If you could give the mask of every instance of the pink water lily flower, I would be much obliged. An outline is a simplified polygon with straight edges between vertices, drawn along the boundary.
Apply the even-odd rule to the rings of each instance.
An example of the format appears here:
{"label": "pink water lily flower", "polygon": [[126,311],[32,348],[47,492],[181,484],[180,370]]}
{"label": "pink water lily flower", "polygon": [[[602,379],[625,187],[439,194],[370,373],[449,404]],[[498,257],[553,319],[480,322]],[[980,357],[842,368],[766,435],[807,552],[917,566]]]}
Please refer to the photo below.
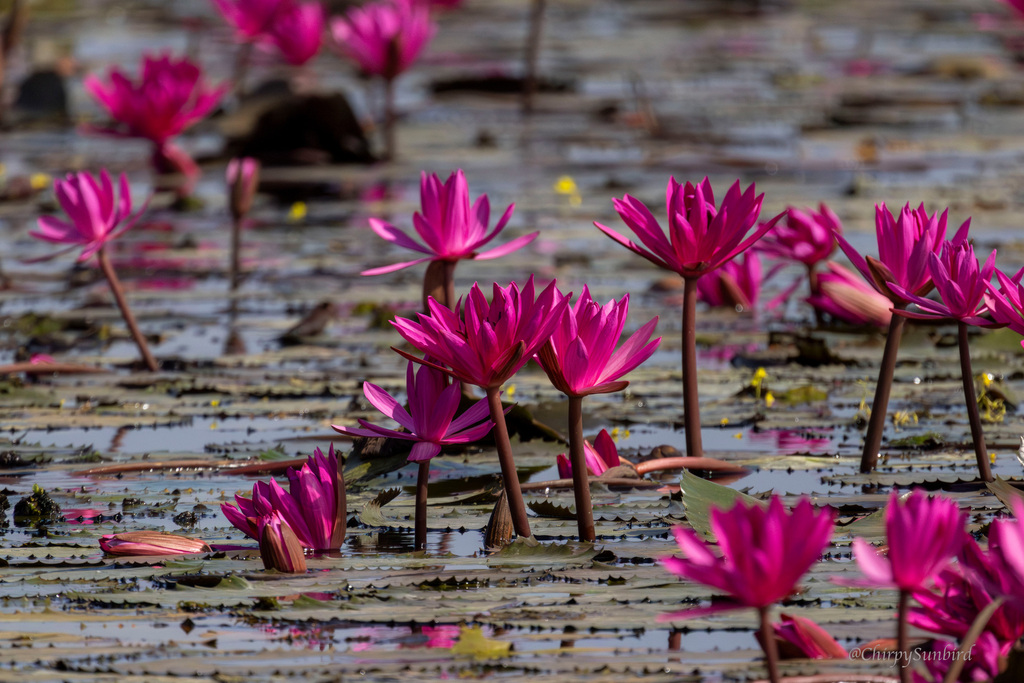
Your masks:
{"label": "pink water lily flower", "polygon": [[[981,550],[976,541],[968,536],[958,556],[959,563],[946,568],[936,576],[933,589],[914,591],[913,596],[919,607],[912,608],[907,621],[917,628],[962,639],[966,636],[979,613],[1000,596],[1013,596],[1016,588],[1008,576],[997,568],[992,555]],[[998,643],[1001,654],[1007,655],[1024,633],[1024,604],[1009,601],[997,608],[984,627],[985,632],[991,633]]]}
{"label": "pink water lily flower", "polygon": [[115,189],[106,170],[101,170],[98,181],[89,173],[68,174],[64,180],[54,180],[54,192],[59,203],[71,222],[51,216],[42,216],[37,221],[38,229],[29,233],[35,237],[50,242],[70,245],[67,250],[84,247],[78,261],[86,261],[107,243],[133,226],[143,211],[131,215],[132,205],[128,182],[124,173],[119,176],[119,196],[115,195]]}
{"label": "pink water lily flower", "polygon": [[673,574],[724,592],[733,601],[659,616],[659,622],[701,616],[727,610],[749,607],[764,609],[792,593],[799,580],[819,557],[830,540],[834,523],[832,510],[826,509],[816,510],[809,500],[803,497],[791,512],[787,511],[780,498],[774,495],[768,505],[737,503],[727,512],[713,507],[710,517],[711,528],[718,542],[719,555],[691,529],[676,527],[673,533],[685,557],[670,557],[662,560],[662,564]]}
{"label": "pink water lily flower", "polygon": [[[767,276],[763,275],[760,258],[751,250],[738,257],[707,273],[697,280],[697,297],[713,308],[720,307],[732,308],[738,311],[758,312],[762,283],[779,269],[774,267]],[[782,296],[768,303],[765,308],[774,308],[786,298]],[[787,297],[791,290],[786,292]]]}
{"label": "pink water lily flower", "polygon": [[324,24],[324,9],[319,1],[304,3],[296,3],[277,14],[268,31],[268,40],[276,46],[287,62],[295,66],[301,66],[317,55],[323,42]]}
{"label": "pink water lily flower", "polygon": [[174,555],[193,553],[210,552],[211,548],[203,541],[179,535],[155,531],[134,531],[100,536],[99,543],[101,548],[107,555],[126,556]]}
{"label": "pink water lily flower", "polygon": [[1024,517],[1024,501],[1013,500],[1012,509],[1015,519],[1000,519],[992,522],[989,533],[989,553],[993,572],[999,575],[999,584],[996,589],[1011,600],[1017,609],[1024,609],[1024,525],[1021,521]]}
{"label": "pink water lily flower", "polygon": [[911,683],[938,683],[945,680],[946,676],[954,662],[963,662],[963,668],[955,680],[959,682],[976,682],[980,683],[992,681],[1000,674],[1000,653],[998,644],[991,633],[983,632],[967,653],[959,653],[959,644],[944,640],[936,640],[931,645],[930,650],[919,654],[915,653],[915,658],[924,662],[927,675],[915,669],[911,671]]}
{"label": "pink water lily flower", "polygon": [[988,292],[986,296],[986,304],[996,322],[1007,326],[1019,334],[1024,335],[1024,285],[1020,284],[1024,276],[1024,267],[1011,277],[996,268],[995,273],[998,284],[998,290],[992,282],[987,283]]}
{"label": "pink water lily flower", "polygon": [[807,298],[806,302],[816,309],[838,320],[855,325],[873,325],[881,327],[890,325],[892,302],[851,271],[838,263],[830,261],[826,263],[827,271],[818,276],[819,292]]}
{"label": "pink water lily flower", "polygon": [[894,490],[890,497],[885,512],[886,535],[888,546],[888,556],[882,556],[865,539],[857,538],[852,542],[856,561],[865,578],[844,583],[851,585],[890,588],[911,592],[922,589],[926,583],[946,567],[962,548],[966,537],[964,527],[966,515],[960,512],[956,501],[942,496],[930,496],[921,489],[915,489],[902,501]]}
{"label": "pink water lily flower", "polygon": [[441,305],[432,299],[428,302],[429,315],[418,314],[418,322],[398,317],[392,323],[403,338],[433,360],[422,360],[396,349],[403,356],[447,372],[462,381],[485,388],[498,388],[529,361],[554,332],[570,299],[558,292],[554,281],[537,295],[532,274],[522,292],[514,282],[504,289],[494,283],[492,301],[488,303],[478,284],[474,284],[462,305],[463,317]]}
{"label": "pink water lily flower", "polygon": [[386,79],[393,79],[412,65],[435,33],[437,25],[430,20],[428,4],[415,0],[385,0],[378,2],[372,2],[348,10],[344,17],[336,17],[330,24],[336,46],[341,53],[354,60],[365,74],[380,76]]}
{"label": "pink water lily flower", "polygon": [[337,431],[351,436],[370,437],[386,437],[415,442],[408,459],[411,463],[428,460],[439,454],[443,445],[473,442],[486,436],[493,427],[493,422],[487,418],[489,410],[486,399],[479,400],[460,416],[455,418],[462,394],[460,381],[450,382],[447,374],[427,366],[418,366],[410,360],[407,369],[407,395],[410,401],[408,411],[393,397],[378,386],[368,382],[364,383],[364,394],[368,401],[384,414],[394,420],[407,431],[400,431],[380,427],[362,419],[357,420],[363,429],[352,428],[340,425],[331,425]]}
{"label": "pink water lily flower", "polygon": [[225,86],[214,88],[207,85],[203,79],[201,68],[187,58],[174,59],[169,55],[154,56],[146,55],[143,59],[141,74],[135,82],[117,68],[110,69],[108,84],[93,75],[88,76],[84,83],[86,89],[109,113],[112,118],[121,124],[118,128],[101,129],[107,133],[149,139],[158,145],[162,145],[207,115],[216,105],[227,90]]}
{"label": "pink water lily flower", "polygon": [[585,285],[574,306],[564,312],[561,320],[537,355],[538,360],[556,389],[570,396],[582,396],[620,391],[628,385],[628,381],[620,379],[650,357],[659,345],[661,338],[650,340],[658,321],[657,316],[645,324],[616,349],[626,322],[629,306],[629,294],[618,301],[612,300],[603,306],[592,299],[588,289]]}
{"label": "pink water lily flower", "polygon": [[889,284],[890,289],[903,299],[916,305],[921,311],[903,310],[898,313],[910,318],[927,319],[947,319],[958,320],[971,325],[987,327],[992,326],[993,322],[982,316],[988,309],[985,299],[995,268],[996,249],[992,252],[980,269],[972,245],[965,240],[955,242],[942,242],[940,255],[933,253],[928,254],[928,267],[932,282],[941,298],[939,302],[919,296],[894,283]]}
{"label": "pink water lily flower", "polygon": [[[928,267],[929,255],[939,253],[945,239],[948,211],[928,215],[923,204],[916,209],[911,209],[909,203],[902,209],[897,220],[889,211],[883,203],[876,205],[876,231],[879,257],[863,256],[838,232],[834,233],[838,243],[851,262],[877,291],[899,306],[909,302],[905,297],[890,288],[890,284],[898,285],[904,291],[920,297],[928,293],[934,285]],[[970,223],[969,218],[960,226],[952,241],[955,245],[966,241]]]}
{"label": "pink water lily flower", "polygon": [[260,539],[257,520],[278,511],[304,547],[316,550],[336,550],[344,539],[345,511],[346,507],[344,481],[340,479],[337,457],[332,444],[326,457],[318,447],[299,469],[288,469],[289,491],[285,491],[273,478],[268,483],[258,482],[254,485],[251,499],[235,495],[237,507],[228,503],[221,504],[221,510],[233,525],[251,538]]}
{"label": "pink water lily flower", "polygon": [[251,42],[259,38],[271,30],[279,14],[291,8],[294,4],[293,0],[211,0],[227,23],[236,29],[240,39]]}
{"label": "pink water lily flower", "polygon": [[778,223],[758,242],[756,249],[764,254],[780,259],[802,263],[807,266],[812,266],[826,259],[835,251],[836,245],[835,235],[843,233],[840,220],[830,208],[822,202],[817,212],[810,209],[800,210],[791,207],[786,213],[786,220]]}
{"label": "pink water lily flower", "polygon": [[[616,445],[606,429],[602,429],[592,447],[589,441],[584,441],[584,447],[586,463],[589,475],[594,476],[599,476],[608,470],[621,464]],[[559,477],[563,479],[572,478],[572,466],[565,454],[559,454],[556,458],[557,469]]]}
{"label": "pink water lily flower", "polygon": [[488,229],[490,210],[488,197],[484,193],[470,205],[468,185],[463,171],[459,169],[444,182],[435,174],[421,173],[420,191],[421,199],[421,211],[413,214],[413,225],[423,244],[419,243],[402,230],[383,220],[370,218],[370,226],[377,235],[396,245],[427,255],[422,258],[363,271],[361,275],[377,275],[391,272],[432,260],[453,262],[463,259],[487,260],[497,258],[518,250],[533,241],[539,233],[534,232],[485,251],[478,251],[503,230],[514,210],[514,203],[508,206],[493,229]]}
{"label": "pink water lily flower", "polygon": [[756,195],[753,183],[743,192],[738,179],[728,190],[720,205],[716,207],[711,183],[707,178],[695,185],[688,182],[683,186],[671,177],[667,189],[668,237],[654,216],[643,203],[629,195],[612,201],[621,218],[640,240],[642,247],[608,227],[595,222],[596,226],[615,241],[663,268],[676,272],[686,278],[694,278],[719,267],[751,246],[772,228],[784,213],[759,226],[748,236],[759,216],[763,195]]}

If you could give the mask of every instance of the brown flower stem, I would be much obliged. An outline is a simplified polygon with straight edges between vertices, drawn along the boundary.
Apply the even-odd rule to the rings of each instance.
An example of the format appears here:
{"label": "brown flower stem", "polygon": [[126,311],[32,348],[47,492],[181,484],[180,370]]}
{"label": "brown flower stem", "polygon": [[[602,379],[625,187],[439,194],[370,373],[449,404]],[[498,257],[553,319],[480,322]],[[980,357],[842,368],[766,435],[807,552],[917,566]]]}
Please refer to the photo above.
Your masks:
{"label": "brown flower stem", "polygon": [[582,396],[569,396],[569,416],[568,420],[570,461],[572,466],[574,495],[575,499],[579,538],[580,541],[596,541],[592,506],[589,485],[589,479],[585,456],[584,445],[582,411]]}
{"label": "brown flower stem", "polygon": [[426,549],[427,524],[427,506],[429,467],[430,461],[426,460],[419,463],[416,489],[415,514],[415,542],[414,549],[418,551]]}
{"label": "brown flower stem", "polygon": [[513,522],[513,527],[517,535],[524,538],[528,538],[532,535],[516,469],[500,397],[500,387],[488,387],[486,390],[491,419],[494,423],[493,434],[498,453],[506,496]]}
{"label": "brown flower stem", "polygon": [[394,159],[396,147],[395,128],[395,98],[394,77],[385,77],[384,82],[385,93],[384,102],[384,122],[383,120],[385,143],[385,151],[383,159],[386,161],[390,161]]}
{"label": "brown flower stem", "polygon": [[962,321],[958,321],[958,343],[962,380],[968,417],[977,461],[979,475],[982,481],[988,482],[993,481],[990,466],[990,461],[985,444],[984,435],[979,414],[972,370],[968,340],[968,324]]}
{"label": "brown flower stem", "polygon": [[898,614],[897,647],[901,654],[901,658],[898,662],[900,666],[900,679],[901,683],[911,683],[912,681],[909,657],[909,646],[908,623],[907,618],[909,610],[909,606],[910,592],[902,589],[899,591]]}
{"label": "brown flower stem", "polygon": [[686,452],[687,457],[703,457],[699,403],[695,328],[696,322],[697,278],[688,276],[684,281],[684,297],[682,313],[682,369],[684,421]]}
{"label": "brown flower stem", "polygon": [[523,80],[522,101],[521,107],[523,113],[528,114],[533,111],[534,97],[537,87],[537,68],[543,20],[546,0],[532,0],[529,19],[529,27],[524,58],[525,68]]}
{"label": "brown flower stem", "polygon": [[769,607],[761,607],[759,610],[762,647],[764,651],[769,680],[773,683],[779,683],[780,681],[778,662],[779,658],[777,643],[775,639],[770,618]]}
{"label": "brown flower stem", "polygon": [[241,279],[241,262],[240,258],[241,244],[242,217],[238,217],[233,220],[232,224],[231,247],[230,278],[230,287],[231,291],[236,291],[239,287]]}
{"label": "brown flower stem", "polygon": [[159,366],[149,349],[144,337],[139,329],[134,316],[129,307],[120,282],[114,270],[104,247],[101,247],[96,253],[100,267],[107,280],[113,295],[131,335],[137,346],[149,371],[155,372],[159,370]]}
{"label": "brown flower stem", "polygon": [[[893,313],[890,324],[876,386],[876,392],[873,400],[860,468],[860,473],[869,473],[875,469],[877,463],[893,380],[898,352],[905,320],[903,316]],[[899,310],[905,308],[906,304],[893,306]]]}
{"label": "brown flower stem", "polygon": [[424,275],[422,304],[424,312],[428,312],[427,301],[430,296],[451,310],[455,304],[454,283],[454,272],[458,261],[436,260],[430,262]]}

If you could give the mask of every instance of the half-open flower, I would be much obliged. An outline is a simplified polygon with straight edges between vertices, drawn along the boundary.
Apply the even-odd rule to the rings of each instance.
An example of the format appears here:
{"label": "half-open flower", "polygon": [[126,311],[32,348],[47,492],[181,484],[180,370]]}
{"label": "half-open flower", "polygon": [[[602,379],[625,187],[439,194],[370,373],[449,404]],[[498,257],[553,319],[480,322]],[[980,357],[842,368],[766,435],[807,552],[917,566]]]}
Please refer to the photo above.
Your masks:
{"label": "half-open flower", "polygon": [[[596,438],[593,447],[589,441],[584,441],[584,449],[587,468],[590,476],[599,476],[608,470],[621,464],[614,441],[606,430],[602,429]],[[567,479],[572,477],[572,464],[565,454],[559,454],[556,458],[557,469],[560,478]]]}
{"label": "half-open flower", "polygon": [[113,239],[133,226],[144,208],[135,214],[131,214],[132,204],[128,182],[124,173],[119,176],[119,197],[116,193],[108,173],[105,169],[100,171],[99,182],[90,174],[86,172],[69,174],[62,180],[54,180],[54,189],[57,200],[70,221],[62,220],[52,216],[43,216],[38,219],[38,229],[29,233],[35,237],[49,242],[69,245],[67,250],[83,247],[79,261],[87,260],[107,242]]}
{"label": "half-open flower", "polygon": [[903,310],[896,313],[912,318],[925,319],[946,319],[962,321],[970,325],[989,327],[996,324],[982,315],[988,310],[985,300],[995,267],[996,250],[992,251],[984,264],[980,268],[972,245],[965,240],[941,243],[941,255],[933,253],[928,254],[928,269],[936,290],[941,298],[941,303],[913,293],[895,283],[890,283],[889,288],[903,299],[916,305],[920,310]]}

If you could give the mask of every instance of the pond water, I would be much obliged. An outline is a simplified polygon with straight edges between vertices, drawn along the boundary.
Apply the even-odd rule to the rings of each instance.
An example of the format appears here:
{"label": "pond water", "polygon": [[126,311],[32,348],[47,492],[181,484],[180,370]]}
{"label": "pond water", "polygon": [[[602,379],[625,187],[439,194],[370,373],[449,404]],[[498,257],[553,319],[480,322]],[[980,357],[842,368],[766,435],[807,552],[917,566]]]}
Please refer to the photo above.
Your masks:
{"label": "pond water", "polygon": [[[482,543],[500,473],[493,445],[475,444],[432,461],[427,551],[413,553],[414,468],[390,468],[350,483],[350,532],[340,552],[310,557],[307,575],[264,572],[255,543],[231,527],[218,508],[259,479],[234,467],[301,457],[332,443],[344,454],[353,446],[329,425],[380,418],[362,396],[362,382],[376,382],[402,400],[406,364],[389,348],[401,342],[386,320],[418,309],[423,266],[369,279],[358,272],[409,257],[368,230],[369,216],[407,227],[419,205],[419,173],[465,170],[473,196],[487,192],[494,212],[516,203],[504,240],[539,229],[540,239],[501,260],[460,262],[455,289],[535,276],[603,300],[631,293],[630,331],[657,314],[662,345],[621,394],[589,397],[584,404],[587,436],[608,428],[624,458],[643,461],[658,447],[683,448],[679,340],[681,294],[654,268],[600,234],[593,221],[621,228],[610,198],[633,193],[660,215],[666,179],[757,182],[766,214],[825,201],[837,212],[854,247],[874,253],[874,203],[949,206],[952,227],[971,217],[976,248],[999,250],[999,267],[1011,274],[1023,265],[1024,73],[1017,64],[1024,25],[999,4],[955,0],[937,5],[870,0],[855,3],[635,0],[549,1],[540,62],[541,75],[568,88],[539,94],[533,116],[522,116],[516,94],[432,91],[434,82],[519,74],[527,2],[470,0],[438,17],[440,29],[423,59],[397,82],[398,152],[395,161],[367,166],[268,167],[243,242],[244,283],[231,293],[224,140],[253,118],[251,110],[233,103],[179,139],[203,166],[193,208],[175,211],[167,193],[155,195],[142,221],[112,246],[112,257],[162,370],[132,372],[137,353],[96,269],[68,257],[30,264],[53,249],[27,235],[39,215],[57,210],[48,189],[0,201],[1,364],[43,352],[98,372],[0,377],[0,487],[12,505],[40,486],[64,509],[65,522],[0,528],[0,679],[15,681],[441,680],[523,677],[544,681],[736,681],[763,678],[753,615],[739,612],[665,625],[657,615],[713,600],[712,590],[675,580],[657,562],[676,550],[669,531],[687,516],[678,470],[653,474],[654,488],[593,487],[598,542],[577,544],[571,490],[542,486],[526,494],[540,550],[487,554]],[[784,306],[752,316],[700,307],[698,333],[704,447],[708,455],[745,469],[712,481],[754,495],[808,496],[849,522],[883,506],[890,490],[921,486],[955,497],[979,530],[1005,507],[976,478],[951,326],[910,323],[903,345],[878,472],[858,474],[859,453],[884,338],[878,331],[815,327],[802,285]],[[87,134],[81,123],[103,121],[82,80],[116,65],[133,72],[143,50],[189,51],[215,82],[231,77],[236,45],[208,2],[38,2],[7,71],[8,100],[27,73],[73,57],[66,83],[73,125],[19,121],[0,133],[0,198],[13,183],[85,168],[127,173],[137,205],[153,192],[147,144]],[[783,610],[817,620],[847,648],[891,634],[895,595],[834,586],[831,577],[857,574],[848,547],[852,532],[837,531],[834,545]],[[972,336],[975,372],[988,374],[1005,400],[1006,414],[984,426],[996,476],[1019,483],[1023,367],[1019,336],[1005,330]],[[248,82],[287,77],[299,92],[343,92],[366,125],[378,114],[380,93],[329,50],[296,71],[258,50]],[[214,552],[170,558],[105,558],[96,541],[101,534],[157,528],[203,538]],[[503,394],[559,433],[566,429],[563,398],[531,363]],[[513,439],[522,482],[556,480],[557,441]],[[884,662],[784,662],[786,674],[892,674]],[[339,312],[320,333],[291,344],[281,336],[324,300]],[[783,291],[802,272],[788,266],[766,283],[763,301]],[[453,644],[477,627],[489,649],[461,653]],[[774,404],[745,391],[759,367]],[[371,516],[369,503],[385,488],[402,492]],[[804,350],[817,344],[833,356],[817,366]],[[876,542],[882,531],[867,524],[852,529]]]}

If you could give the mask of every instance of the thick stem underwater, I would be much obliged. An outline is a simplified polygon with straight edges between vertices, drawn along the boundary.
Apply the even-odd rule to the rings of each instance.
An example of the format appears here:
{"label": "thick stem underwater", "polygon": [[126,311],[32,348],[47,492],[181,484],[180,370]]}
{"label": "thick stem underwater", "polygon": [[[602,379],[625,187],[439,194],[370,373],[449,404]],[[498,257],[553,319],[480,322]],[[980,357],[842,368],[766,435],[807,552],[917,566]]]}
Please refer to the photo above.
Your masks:
{"label": "thick stem underwater", "polygon": [[962,321],[958,321],[958,343],[962,380],[968,417],[977,461],[979,475],[982,481],[988,482],[993,481],[990,466],[990,462],[985,443],[974,385],[968,340],[968,324]]}
{"label": "thick stem underwater", "polygon": [[532,0],[529,21],[529,30],[524,58],[525,66],[522,95],[522,112],[529,114],[533,111],[534,97],[537,87],[537,66],[544,13],[546,0]]}
{"label": "thick stem underwater", "polygon": [[773,683],[779,683],[780,680],[778,662],[779,657],[777,644],[774,635],[774,631],[771,624],[769,607],[759,607],[761,639],[764,652],[769,679]]}
{"label": "thick stem underwater", "polygon": [[114,270],[104,247],[100,247],[96,254],[101,269],[107,280],[115,300],[132,337],[136,344],[148,369],[153,372],[159,371],[159,366],[149,349],[145,339],[138,327],[134,316],[129,307],[120,282]]}
{"label": "thick stem underwater", "polygon": [[427,524],[427,493],[430,461],[426,460],[419,463],[416,489],[415,510],[415,542],[414,549],[418,551],[426,549]]}
{"label": "thick stem underwater", "polygon": [[900,677],[901,683],[911,683],[912,679],[911,675],[912,671],[909,665],[909,646],[908,623],[907,618],[909,610],[909,606],[910,592],[902,589],[899,590],[898,615],[897,648],[901,655],[899,662],[900,668]]}
{"label": "thick stem underwater", "polygon": [[519,537],[528,538],[532,535],[516,469],[500,397],[500,387],[488,387],[486,390],[491,419],[494,423],[493,434],[498,453],[506,496],[515,532]]}
{"label": "thick stem underwater", "polygon": [[396,146],[395,129],[395,98],[394,77],[384,77],[385,96],[384,109],[384,126],[385,148],[384,161],[390,161],[394,159]]}
{"label": "thick stem underwater", "polygon": [[574,494],[577,514],[579,541],[592,541],[596,539],[589,485],[589,475],[585,459],[582,413],[582,396],[569,396],[569,419],[568,417],[570,459],[572,467]]}
{"label": "thick stem underwater", "polygon": [[241,277],[241,263],[240,259],[241,241],[242,217],[234,218],[232,225],[231,246],[230,279],[230,287],[231,291],[236,291],[240,285]]}
{"label": "thick stem underwater", "polygon": [[[894,312],[891,319],[879,373],[861,460],[860,473],[868,473],[874,470],[877,463],[893,380],[894,372],[905,319]],[[907,305],[903,304],[894,307],[901,310]]]}
{"label": "thick stem underwater", "polygon": [[684,299],[682,313],[682,370],[683,392],[684,422],[686,453],[688,457],[703,457],[698,387],[695,326],[696,322],[697,278],[686,277],[684,281]]}

